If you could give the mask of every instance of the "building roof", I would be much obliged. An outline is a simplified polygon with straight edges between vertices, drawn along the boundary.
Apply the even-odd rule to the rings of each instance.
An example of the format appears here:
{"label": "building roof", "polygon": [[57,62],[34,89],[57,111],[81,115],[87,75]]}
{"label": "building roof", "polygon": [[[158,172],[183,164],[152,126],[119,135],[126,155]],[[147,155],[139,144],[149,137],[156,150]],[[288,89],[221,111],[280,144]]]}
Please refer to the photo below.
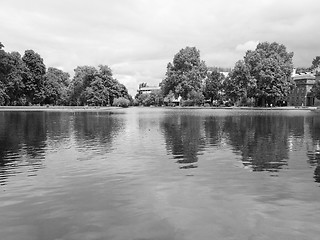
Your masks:
{"label": "building roof", "polygon": [[138,90],[140,91],[147,91],[158,90],[161,88],[158,86],[146,86],[148,87],[143,87]]}
{"label": "building roof", "polygon": [[298,80],[309,79],[314,80],[315,78],[315,77],[314,73],[310,72],[307,72],[303,73],[295,74],[292,76],[293,80]]}

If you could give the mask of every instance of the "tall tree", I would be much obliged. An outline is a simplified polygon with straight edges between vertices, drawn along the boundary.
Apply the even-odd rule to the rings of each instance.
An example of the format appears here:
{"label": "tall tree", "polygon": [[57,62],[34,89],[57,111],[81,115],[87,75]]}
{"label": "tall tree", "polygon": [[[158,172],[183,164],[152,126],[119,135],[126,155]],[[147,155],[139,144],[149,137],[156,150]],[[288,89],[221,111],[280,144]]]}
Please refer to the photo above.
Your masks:
{"label": "tall tree", "polygon": [[0,103],[2,105],[14,105],[21,104],[20,98],[23,96],[24,86],[22,82],[22,73],[25,69],[25,65],[21,59],[21,55],[17,52],[8,53],[1,49],[0,52],[0,86],[1,84]]}
{"label": "tall tree", "polygon": [[44,78],[46,71],[46,67],[40,55],[32,50],[26,50],[24,55],[22,58],[23,61],[26,65],[26,70],[23,75],[23,79],[25,87],[25,92],[29,102],[32,104],[38,104],[42,102],[44,98],[44,85],[43,87]]}
{"label": "tall tree", "polygon": [[206,76],[207,68],[205,62],[200,60],[200,51],[193,47],[187,47],[182,49],[175,55],[173,59],[173,63],[169,63],[167,66],[166,76],[163,80],[160,85],[164,95],[166,96],[171,90],[176,96],[180,95],[184,99],[188,99],[191,92],[197,92],[201,91],[202,86],[202,82]]}
{"label": "tall tree", "polygon": [[105,95],[106,99],[106,104],[108,105],[112,105],[115,98],[122,97],[119,92],[120,90],[119,82],[115,79],[113,77],[111,68],[106,65],[99,65],[99,69],[98,74],[100,78],[101,78],[103,82],[102,85],[104,89],[103,94]]}
{"label": "tall tree", "polygon": [[205,80],[204,89],[204,96],[209,99],[210,99],[210,104],[212,104],[213,100],[218,100],[219,96],[219,92],[221,91],[222,85],[225,78],[223,74],[217,71],[219,70],[215,69],[211,70],[213,71],[208,72],[207,77]]}
{"label": "tall tree", "polygon": [[320,56],[315,56],[317,57],[313,59],[311,68],[312,70],[316,69],[320,67]]}
{"label": "tall tree", "polygon": [[312,87],[311,91],[318,100],[320,100],[320,82],[318,79]]}
{"label": "tall tree", "polygon": [[90,84],[94,79],[96,75],[98,72],[94,67],[88,66],[79,66],[74,70],[75,74],[72,81],[71,80],[70,89],[70,104],[73,105],[84,105],[88,103],[86,103],[85,90]]}
{"label": "tall tree", "polygon": [[291,52],[287,52],[286,47],[282,44],[274,42],[273,43],[263,42],[264,43],[259,43],[254,51],[248,50],[244,58],[245,63],[249,69],[250,75],[256,83],[255,97],[257,98],[259,105],[265,105],[266,102],[270,104],[274,104],[276,100],[283,100],[289,94],[292,83],[290,78],[292,71],[293,67],[292,63],[293,53]]}
{"label": "tall tree", "polygon": [[238,60],[229,75],[230,79],[229,80],[225,82],[225,88],[227,96],[228,96],[235,102],[241,100],[241,103],[244,104],[247,102],[247,98],[249,97],[253,97],[254,96],[254,92],[256,88],[256,81],[250,74],[249,68],[243,60]]}
{"label": "tall tree", "polygon": [[232,103],[235,103],[240,99],[241,95],[242,88],[229,76],[228,75],[223,83],[223,88],[225,95],[226,98],[232,101]]}
{"label": "tall tree", "polygon": [[0,105],[5,105],[8,100],[8,97],[6,92],[7,82],[7,76],[10,71],[9,64],[9,60],[8,55],[2,48],[4,47],[2,43],[0,41]]}
{"label": "tall tree", "polygon": [[9,105],[25,105],[26,103],[25,89],[25,85],[23,81],[23,74],[27,71],[25,63],[22,61],[20,53],[16,52],[12,52],[8,54],[10,60],[9,65],[10,63],[10,72],[7,77],[7,93],[10,99]]}
{"label": "tall tree", "polygon": [[69,80],[70,76],[69,74],[59,69],[51,67],[49,67],[45,76],[44,85],[44,98],[45,96],[44,103],[47,104],[55,104],[53,105],[67,104],[67,88],[69,84]]}
{"label": "tall tree", "polygon": [[115,98],[123,97],[129,99],[129,95],[127,90],[125,86],[121,84],[114,78],[113,78],[111,69],[105,65],[99,65],[98,71],[95,67],[87,66],[77,67],[75,70],[75,75],[71,83],[70,88],[70,100],[72,105],[93,105],[97,106],[112,105]]}

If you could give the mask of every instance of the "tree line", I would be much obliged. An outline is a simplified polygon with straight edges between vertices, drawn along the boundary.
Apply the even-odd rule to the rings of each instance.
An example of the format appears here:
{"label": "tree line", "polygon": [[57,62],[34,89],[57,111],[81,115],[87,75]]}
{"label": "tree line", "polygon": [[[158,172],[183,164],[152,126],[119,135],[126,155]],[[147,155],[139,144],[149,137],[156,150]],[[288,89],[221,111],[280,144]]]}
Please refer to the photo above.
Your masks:
{"label": "tree line", "polygon": [[17,52],[7,52],[3,50],[4,46],[0,41],[0,105],[5,106],[52,105],[84,105],[97,106],[120,105],[124,105],[128,106],[132,99],[128,92],[126,87],[113,77],[111,69],[106,65],[99,65],[98,69],[91,66],[79,66],[74,70],[75,74],[71,80],[69,73],[56,68],[50,67],[47,69],[41,56],[33,50],[25,50],[23,57]]}
{"label": "tree line", "polygon": [[[242,60],[237,61],[232,69],[223,69],[215,67],[207,67],[205,62],[200,59],[200,51],[195,47],[188,47],[181,49],[178,53],[174,55],[173,61],[168,63],[166,73],[164,78],[160,84],[161,90],[148,94],[138,94],[135,96],[136,104],[149,105],[160,105],[164,104],[169,105],[180,96],[181,98],[180,104],[183,106],[188,106],[208,104],[209,105],[219,105],[223,104],[227,106],[231,105],[254,106],[267,106],[285,105],[287,98],[294,86],[291,76],[293,69],[292,59],[294,54],[287,51],[286,47],[282,44],[276,43],[263,42],[258,44],[255,50],[248,50]],[[318,55],[313,61],[311,67],[305,69],[311,71],[317,68],[320,64],[320,58]],[[320,83],[316,83],[314,88],[314,92],[316,91],[315,87],[318,87],[320,97]],[[220,72],[224,70],[229,70],[229,74],[226,76]]]}
{"label": "tree line", "polygon": [[[69,73],[53,67],[47,69],[40,55],[32,50],[25,50],[23,57],[17,52],[7,52],[3,50],[4,46],[0,42],[0,105],[72,105],[109,106],[113,105],[126,107],[132,104],[148,106],[153,105],[157,106],[177,104],[178,100],[181,106],[208,105],[237,105],[250,106],[283,105],[294,86],[291,76],[293,68],[293,52],[288,52],[284,44],[263,42],[258,44],[255,50],[248,50],[243,58],[235,63],[233,69],[227,69],[215,67],[207,67],[206,63],[200,57],[200,51],[195,47],[185,47],[175,54],[172,61],[167,64],[165,76],[159,85],[161,89],[150,93],[138,93],[133,100],[129,94],[126,87],[113,77],[111,68],[106,65],[99,65],[98,68],[91,66],[78,66],[74,71],[74,76],[71,80]],[[312,71],[320,65],[320,55],[312,61],[312,66],[298,71]],[[313,95],[320,98],[320,83],[317,82],[312,90]],[[138,87],[146,87],[147,83],[142,83]],[[220,72],[230,72],[227,76]]]}

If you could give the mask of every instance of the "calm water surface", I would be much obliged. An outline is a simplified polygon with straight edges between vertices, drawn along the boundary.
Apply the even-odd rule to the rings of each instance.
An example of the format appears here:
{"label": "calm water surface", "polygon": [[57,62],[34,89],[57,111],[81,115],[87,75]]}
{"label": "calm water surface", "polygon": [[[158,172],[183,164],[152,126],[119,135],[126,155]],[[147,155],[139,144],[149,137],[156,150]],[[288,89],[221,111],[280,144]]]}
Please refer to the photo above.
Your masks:
{"label": "calm water surface", "polygon": [[320,115],[309,111],[253,111],[160,109],[152,108],[132,108],[110,112],[0,112],[0,238],[6,240],[92,240],[103,239],[120,240],[175,239],[179,240],[208,239],[277,239],[318,240],[320,235]]}

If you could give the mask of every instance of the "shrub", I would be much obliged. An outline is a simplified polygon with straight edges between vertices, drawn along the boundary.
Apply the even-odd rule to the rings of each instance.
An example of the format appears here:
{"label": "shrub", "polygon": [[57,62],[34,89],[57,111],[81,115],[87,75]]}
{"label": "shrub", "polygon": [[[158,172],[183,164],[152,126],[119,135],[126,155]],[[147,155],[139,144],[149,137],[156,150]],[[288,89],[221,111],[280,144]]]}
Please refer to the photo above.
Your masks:
{"label": "shrub", "polygon": [[193,100],[187,99],[189,100],[181,100],[181,105],[182,107],[193,106],[195,105],[194,100]]}
{"label": "shrub", "polygon": [[139,101],[136,99],[134,99],[132,105],[135,106],[139,106]]}
{"label": "shrub", "polygon": [[203,104],[204,102],[204,96],[201,92],[191,91],[188,95],[188,103],[186,103],[191,105],[189,106],[199,106]]}
{"label": "shrub", "polygon": [[123,97],[118,98],[114,99],[113,104],[113,106],[122,107],[126,108],[127,107],[130,105],[130,101],[127,99]]}

